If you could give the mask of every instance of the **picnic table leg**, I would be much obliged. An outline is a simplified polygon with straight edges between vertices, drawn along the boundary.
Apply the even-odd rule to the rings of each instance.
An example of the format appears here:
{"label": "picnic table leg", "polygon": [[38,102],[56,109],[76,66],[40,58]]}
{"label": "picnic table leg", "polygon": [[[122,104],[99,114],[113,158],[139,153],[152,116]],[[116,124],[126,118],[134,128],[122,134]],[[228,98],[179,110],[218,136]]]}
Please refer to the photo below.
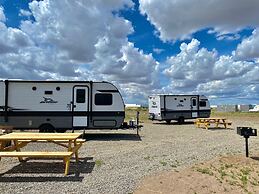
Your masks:
{"label": "picnic table leg", "polygon": [[216,123],[216,127],[217,129],[219,125],[219,121],[214,122]]}
{"label": "picnic table leg", "polygon": [[70,157],[64,157],[65,165],[65,173],[64,173],[66,177],[68,175],[69,171],[70,161]]}
{"label": "picnic table leg", "polygon": [[225,129],[227,129],[227,125],[225,121],[224,124]]}
{"label": "picnic table leg", "polygon": [[[19,145],[17,140],[14,140],[15,151],[16,150],[17,152],[21,152],[20,151]],[[20,163],[21,161],[22,163],[23,159],[22,157],[18,157]]]}
{"label": "picnic table leg", "polygon": [[[64,157],[65,167],[65,176],[67,176],[69,172],[70,158],[71,157]],[[72,140],[69,140],[68,145],[68,150],[69,152],[72,151]]]}
{"label": "picnic table leg", "polygon": [[208,130],[208,125],[210,124],[206,123],[205,124],[205,129]]}
{"label": "picnic table leg", "polygon": [[[0,141],[0,150],[3,150],[4,146],[4,141]],[[0,156],[0,160],[1,162],[1,158]]]}
{"label": "picnic table leg", "polygon": [[[75,151],[75,157],[77,163],[79,161],[78,154],[78,150]],[[76,139],[74,142],[74,147],[76,147],[77,146]]]}
{"label": "picnic table leg", "polygon": [[73,141],[69,140],[68,145],[68,151],[70,152],[72,149],[72,142]]}

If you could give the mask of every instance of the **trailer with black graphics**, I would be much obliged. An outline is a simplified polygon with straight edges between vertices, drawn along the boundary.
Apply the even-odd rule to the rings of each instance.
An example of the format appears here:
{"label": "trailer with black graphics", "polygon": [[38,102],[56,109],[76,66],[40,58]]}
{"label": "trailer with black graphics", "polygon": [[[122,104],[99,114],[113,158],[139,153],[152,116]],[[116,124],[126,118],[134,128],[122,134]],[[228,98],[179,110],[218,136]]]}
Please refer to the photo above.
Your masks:
{"label": "trailer with black graphics", "polygon": [[160,95],[155,95],[149,96],[149,119],[154,120],[162,121],[166,121],[168,123],[172,122],[170,121],[172,120],[176,120],[180,123],[184,123],[185,119],[206,118],[210,117],[211,110],[209,101],[207,97],[203,95],[168,95],[162,94]]}
{"label": "trailer with black graphics", "polygon": [[112,84],[108,82],[76,81],[35,81],[13,80],[0,80],[0,125],[10,125],[18,129],[38,129],[42,132],[63,132],[69,129],[120,129],[123,124],[125,116],[125,108],[123,99],[118,89]]}

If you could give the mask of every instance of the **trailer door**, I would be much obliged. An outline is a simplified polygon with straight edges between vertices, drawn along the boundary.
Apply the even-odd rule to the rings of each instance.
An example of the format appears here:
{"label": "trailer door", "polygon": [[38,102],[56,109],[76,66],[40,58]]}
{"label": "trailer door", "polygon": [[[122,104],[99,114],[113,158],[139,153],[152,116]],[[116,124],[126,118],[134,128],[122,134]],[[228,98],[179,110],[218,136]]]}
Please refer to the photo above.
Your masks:
{"label": "trailer door", "polygon": [[72,110],[73,114],[73,127],[87,127],[88,125],[89,102],[89,90],[87,86],[75,86],[73,89],[73,100],[72,102],[73,106]]}
{"label": "trailer door", "polygon": [[193,118],[197,118],[198,116],[198,97],[196,96],[192,97],[191,98],[191,108],[192,116]]}

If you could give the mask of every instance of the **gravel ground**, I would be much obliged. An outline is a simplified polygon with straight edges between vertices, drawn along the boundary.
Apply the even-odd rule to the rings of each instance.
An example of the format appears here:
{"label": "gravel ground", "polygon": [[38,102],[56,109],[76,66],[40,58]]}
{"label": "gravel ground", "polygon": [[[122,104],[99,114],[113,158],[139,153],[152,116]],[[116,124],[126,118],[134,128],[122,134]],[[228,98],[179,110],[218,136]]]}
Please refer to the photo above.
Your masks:
{"label": "gravel ground", "polygon": [[[180,125],[175,124],[167,125],[160,123],[145,123],[139,137],[135,135],[135,131],[117,131],[95,132],[89,131],[86,136],[87,142],[81,147],[79,155],[82,161],[78,165],[72,161],[69,176],[64,177],[64,168],[62,160],[35,160],[31,159],[24,163],[20,164],[16,158],[3,158],[0,162],[0,193],[55,193],[59,192],[66,193],[132,193],[141,179],[146,176],[154,174],[163,171],[174,170],[178,170],[202,161],[206,161],[221,155],[226,155],[240,153],[244,153],[244,139],[236,134],[236,130],[226,130],[220,129],[208,130],[197,128],[191,123]],[[259,129],[259,120],[255,118],[253,120],[241,119],[231,119],[233,122],[233,129],[237,126],[250,126]],[[37,144],[33,143],[22,149],[27,150],[50,150],[63,149],[55,145],[47,144]],[[259,143],[259,137],[254,137],[249,140],[251,153],[258,151]]]}

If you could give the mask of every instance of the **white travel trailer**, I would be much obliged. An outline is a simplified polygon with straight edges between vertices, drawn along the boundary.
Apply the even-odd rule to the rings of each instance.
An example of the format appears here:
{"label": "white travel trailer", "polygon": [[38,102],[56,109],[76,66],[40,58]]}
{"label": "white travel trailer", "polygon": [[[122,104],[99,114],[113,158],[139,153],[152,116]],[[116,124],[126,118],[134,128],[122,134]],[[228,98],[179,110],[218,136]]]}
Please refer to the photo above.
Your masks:
{"label": "white travel trailer", "polygon": [[149,96],[149,119],[154,120],[165,121],[170,124],[171,120],[176,120],[180,123],[183,123],[185,119],[204,118],[210,117],[211,109],[210,110],[210,105],[208,100],[205,96],[201,95],[151,95],[153,96]]}
{"label": "white travel trailer", "polygon": [[78,81],[34,81],[12,80],[0,80],[0,125],[10,125],[18,129],[33,129],[37,128],[44,132],[48,132],[52,131],[63,132],[67,129],[88,129],[113,129],[120,128],[124,120],[125,116],[124,102],[120,93],[116,87],[110,83],[106,82]]}

